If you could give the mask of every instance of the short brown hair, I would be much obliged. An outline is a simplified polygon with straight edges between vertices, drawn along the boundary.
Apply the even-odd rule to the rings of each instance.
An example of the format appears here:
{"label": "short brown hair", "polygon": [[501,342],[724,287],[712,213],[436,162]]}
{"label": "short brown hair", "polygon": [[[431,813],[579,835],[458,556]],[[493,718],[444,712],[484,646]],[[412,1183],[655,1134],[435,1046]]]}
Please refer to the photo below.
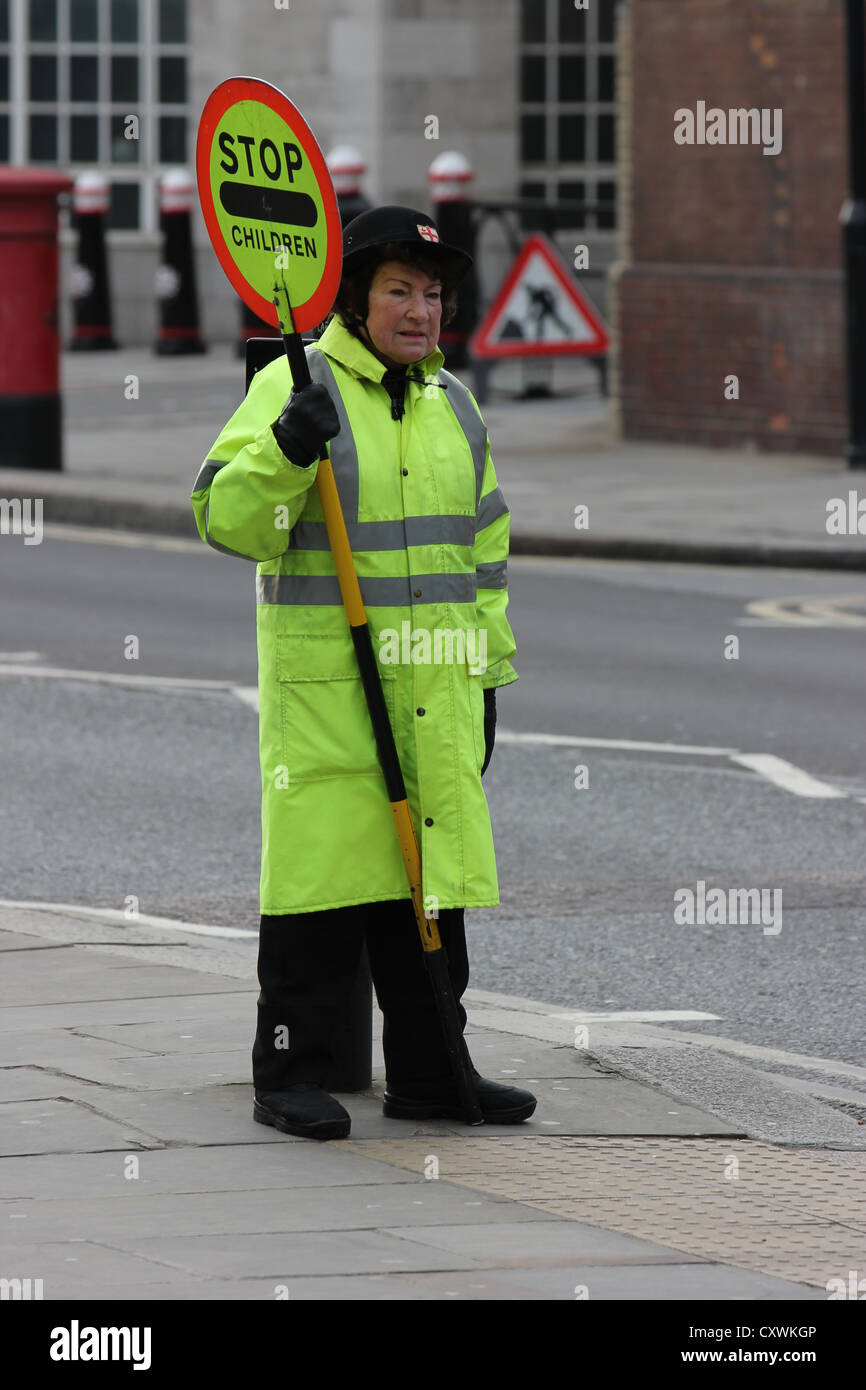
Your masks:
{"label": "short brown hair", "polygon": [[372,248],[352,259],[351,265],[344,270],[332,313],[340,314],[349,331],[355,332],[355,319],[365,320],[368,312],[369,293],[376,271],[381,264],[392,260],[422,271],[432,279],[439,279],[442,283],[442,316],[441,323],[443,327],[453,320],[457,311],[457,282],[459,275],[449,266],[402,243],[391,243]]}

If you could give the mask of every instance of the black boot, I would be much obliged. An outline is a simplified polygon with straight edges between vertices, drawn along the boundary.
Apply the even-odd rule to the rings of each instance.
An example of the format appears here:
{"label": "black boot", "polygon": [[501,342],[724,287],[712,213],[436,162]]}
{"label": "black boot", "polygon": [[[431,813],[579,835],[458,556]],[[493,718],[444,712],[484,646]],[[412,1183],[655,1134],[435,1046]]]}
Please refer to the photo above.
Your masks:
{"label": "black boot", "polygon": [[278,1092],[255,1092],[254,1119],[259,1123],[273,1127],[285,1133],[320,1140],[345,1138],[349,1135],[351,1122],[349,1114],[343,1106],[317,1084],[300,1082]]}
{"label": "black boot", "polygon": [[[465,1119],[465,1114],[458,1098],[456,1083],[452,1076],[436,1080],[402,1081],[386,1084],[382,1114],[388,1117],[415,1120],[431,1118]],[[481,1077],[473,1068],[473,1078],[480,1106],[485,1122],[493,1124],[517,1124],[527,1119],[535,1112],[537,1098],[526,1090],[494,1082]]]}

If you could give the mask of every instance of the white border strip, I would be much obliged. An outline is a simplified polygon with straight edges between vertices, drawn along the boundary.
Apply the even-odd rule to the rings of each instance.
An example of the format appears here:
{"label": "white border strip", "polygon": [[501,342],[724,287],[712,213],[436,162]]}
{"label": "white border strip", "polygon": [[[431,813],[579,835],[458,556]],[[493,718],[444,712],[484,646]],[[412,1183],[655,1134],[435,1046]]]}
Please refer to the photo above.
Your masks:
{"label": "white border strip", "polygon": [[[543,733],[520,733],[500,728],[495,735],[499,744],[608,749],[629,752],[654,752],[669,755],[724,758],[755,773],[779,788],[798,796],[823,799],[851,799],[866,804],[866,798],[854,797],[848,792],[813,776],[795,765],[772,754],[743,753],[735,748],[606,738],[571,736]],[[0,676],[33,677],[106,684],[126,687],[194,693],[212,691],[229,693],[255,711],[259,710],[258,689],[254,686],[238,686],[230,681],[100,672],[0,661]]]}
{"label": "white border strip", "polygon": [[78,904],[70,904],[0,899],[0,909],[5,908],[47,913],[87,920],[97,920],[121,927],[144,927],[173,932],[231,939],[244,938],[257,939],[258,931],[220,927],[144,914],[127,915],[124,910],[82,906]]}

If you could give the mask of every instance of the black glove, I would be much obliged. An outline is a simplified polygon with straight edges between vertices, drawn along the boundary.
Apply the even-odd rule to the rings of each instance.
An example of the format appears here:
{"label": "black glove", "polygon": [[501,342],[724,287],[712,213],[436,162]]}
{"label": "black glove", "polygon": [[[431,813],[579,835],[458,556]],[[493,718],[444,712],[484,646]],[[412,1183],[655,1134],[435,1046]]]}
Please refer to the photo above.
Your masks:
{"label": "black glove", "polygon": [[484,700],[484,724],[485,758],[479,774],[483,776],[490,762],[495,742],[496,712],[495,687],[483,690]]}
{"label": "black glove", "polygon": [[308,467],[322,456],[325,443],[339,433],[341,428],[334,404],[324,385],[312,383],[298,391],[294,389],[279,419],[272,424],[272,432],[282,452],[290,462],[301,467]]}

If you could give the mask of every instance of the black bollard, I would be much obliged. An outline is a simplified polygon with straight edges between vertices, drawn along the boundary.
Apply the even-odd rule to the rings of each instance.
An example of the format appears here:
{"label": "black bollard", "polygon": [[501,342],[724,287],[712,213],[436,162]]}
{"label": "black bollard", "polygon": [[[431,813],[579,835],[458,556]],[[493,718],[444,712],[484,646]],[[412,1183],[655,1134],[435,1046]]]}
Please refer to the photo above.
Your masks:
{"label": "black bollard", "polygon": [[157,355],[180,355],[206,352],[206,346],[200,339],[198,304],[190,218],[194,189],[193,181],[184,169],[173,169],[163,174],[159,185],[160,207],[160,226],[164,241],[162,261],[156,272],[155,285],[160,314],[160,326],[154,350]]}
{"label": "black bollard", "polygon": [[86,171],[75,179],[73,209],[78,239],[77,259],[72,271],[71,282],[74,317],[73,336],[67,347],[72,351],[116,350],[118,345],[113,336],[112,318],[105,239],[105,215],[108,209],[109,185],[105,177],[97,171]]}
{"label": "black bollard", "polygon": [[[474,258],[476,237],[468,186],[475,175],[467,159],[459,152],[444,152],[433,160],[427,175],[441,239],[462,249]],[[478,280],[475,264],[460,283],[457,315],[440,333],[439,345],[445,356],[447,369],[470,366],[468,343],[478,321]]]}
{"label": "black bollard", "polygon": [[236,350],[236,355],[240,357],[247,357],[247,343],[252,340],[263,338],[272,338],[277,342],[280,352],[284,351],[280,330],[262,320],[243,300],[238,297],[241,311]]}
{"label": "black bollard", "polygon": [[371,208],[372,204],[362,191],[361,180],[368,167],[359,152],[353,146],[341,145],[333,148],[325,158],[337,198],[341,221],[343,227],[357,216]]}

